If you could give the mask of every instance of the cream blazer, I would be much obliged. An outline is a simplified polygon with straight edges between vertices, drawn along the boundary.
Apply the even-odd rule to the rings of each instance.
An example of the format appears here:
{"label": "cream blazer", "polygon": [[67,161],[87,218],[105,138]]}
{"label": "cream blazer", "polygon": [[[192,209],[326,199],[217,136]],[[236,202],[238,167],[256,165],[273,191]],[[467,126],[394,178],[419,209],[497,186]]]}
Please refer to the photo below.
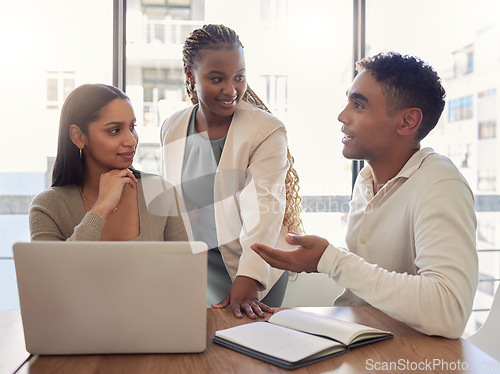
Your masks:
{"label": "cream blazer", "polygon": [[[261,300],[283,272],[271,267],[250,248],[253,243],[259,242],[285,249],[292,249],[285,241],[287,230],[283,225],[283,221],[286,201],[285,194],[285,179],[289,164],[287,157],[287,136],[283,123],[270,114],[242,100],[237,107],[228,131],[224,147],[216,173],[214,185],[214,208],[218,242],[225,265],[232,280],[238,275],[250,277],[260,283],[259,297]],[[188,124],[194,106],[174,114],[163,123],[161,130],[161,138],[163,157],[162,173],[164,177],[178,187],[178,191],[182,197],[181,178]]]}

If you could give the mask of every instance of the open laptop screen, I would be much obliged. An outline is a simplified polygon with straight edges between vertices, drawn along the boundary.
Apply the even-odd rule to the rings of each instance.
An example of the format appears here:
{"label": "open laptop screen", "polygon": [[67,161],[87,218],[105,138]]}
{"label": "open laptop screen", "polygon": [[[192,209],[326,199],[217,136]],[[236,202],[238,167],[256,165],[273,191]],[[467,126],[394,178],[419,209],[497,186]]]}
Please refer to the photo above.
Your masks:
{"label": "open laptop screen", "polygon": [[46,242],[15,243],[13,248],[21,310],[27,349],[31,354],[91,354],[114,353],[165,353],[200,352],[206,348],[206,277],[207,267],[206,244],[199,242]]}

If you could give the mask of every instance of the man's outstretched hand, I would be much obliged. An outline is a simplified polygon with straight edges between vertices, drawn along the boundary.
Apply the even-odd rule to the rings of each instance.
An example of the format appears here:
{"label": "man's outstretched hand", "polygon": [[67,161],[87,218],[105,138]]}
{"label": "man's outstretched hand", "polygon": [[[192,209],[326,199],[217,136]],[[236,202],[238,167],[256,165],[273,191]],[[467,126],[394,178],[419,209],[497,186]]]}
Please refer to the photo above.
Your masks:
{"label": "man's outstretched hand", "polygon": [[316,236],[310,235],[302,236],[290,232],[285,238],[289,244],[297,246],[295,250],[287,251],[273,248],[264,244],[258,243],[251,245],[251,248],[273,267],[294,272],[317,272],[317,266],[320,259],[329,243],[326,239]]}

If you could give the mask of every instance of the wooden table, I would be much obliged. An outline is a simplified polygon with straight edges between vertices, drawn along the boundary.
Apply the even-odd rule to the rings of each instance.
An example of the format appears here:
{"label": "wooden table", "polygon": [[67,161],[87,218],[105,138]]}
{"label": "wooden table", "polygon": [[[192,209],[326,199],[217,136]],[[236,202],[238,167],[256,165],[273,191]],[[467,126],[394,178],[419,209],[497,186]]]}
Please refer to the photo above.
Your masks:
{"label": "wooden table", "polygon": [[[453,340],[442,338],[425,336],[404,324],[389,317],[373,307],[331,307],[329,308],[295,308],[331,316],[343,320],[360,323],[393,332],[395,338],[354,349],[347,353],[310,366],[290,371],[294,373],[322,373],[327,372],[350,373],[418,373],[433,372],[460,373],[464,372],[477,373],[500,373],[500,363],[463,339]],[[248,318],[237,320],[228,309],[222,310],[207,309],[207,350],[200,354],[111,355],[53,356],[32,356],[25,362],[28,356],[23,346],[19,346],[22,336],[20,313],[0,311],[0,342],[10,341],[16,343],[6,352],[0,351],[0,361],[10,363],[1,372],[12,372],[20,365],[19,374],[98,373],[145,373],[149,374],[162,373],[275,373],[287,371],[215,344],[211,340],[216,330],[251,322]]]}

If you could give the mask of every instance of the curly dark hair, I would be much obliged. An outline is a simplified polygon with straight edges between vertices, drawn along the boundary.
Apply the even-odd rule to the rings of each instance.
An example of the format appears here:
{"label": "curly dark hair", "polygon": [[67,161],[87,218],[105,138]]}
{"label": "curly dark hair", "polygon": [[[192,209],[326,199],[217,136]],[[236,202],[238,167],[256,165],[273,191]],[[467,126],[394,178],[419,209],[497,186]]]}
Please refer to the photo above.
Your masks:
{"label": "curly dark hair", "polygon": [[374,56],[365,58],[356,63],[356,70],[360,72],[366,70],[374,74],[377,81],[381,83],[383,92],[386,97],[388,114],[393,115],[399,110],[407,108],[419,108],[423,114],[423,118],[416,135],[418,141],[422,140],[436,125],[441,115],[445,105],[445,91],[441,83],[441,79],[433,68],[428,64],[417,57],[404,55],[394,52],[380,53]]}

